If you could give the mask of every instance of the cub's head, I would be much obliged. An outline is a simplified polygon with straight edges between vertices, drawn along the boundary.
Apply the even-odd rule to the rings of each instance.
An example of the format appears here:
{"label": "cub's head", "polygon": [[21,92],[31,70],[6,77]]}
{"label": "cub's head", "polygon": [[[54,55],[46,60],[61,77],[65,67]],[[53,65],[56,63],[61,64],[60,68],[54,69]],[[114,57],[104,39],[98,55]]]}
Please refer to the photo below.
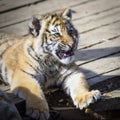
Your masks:
{"label": "cub's head", "polygon": [[39,20],[36,18],[35,17],[33,18],[31,23],[30,24],[30,32],[38,39],[42,42],[41,46],[44,52],[52,55],[56,59],[60,62],[64,64],[69,64],[73,62],[75,57],[74,52],[77,48],[78,42],[78,33],[76,29],[74,27],[71,22],[72,16],[71,10],[67,9],[66,9],[60,14],[49,14],[42,16]]}

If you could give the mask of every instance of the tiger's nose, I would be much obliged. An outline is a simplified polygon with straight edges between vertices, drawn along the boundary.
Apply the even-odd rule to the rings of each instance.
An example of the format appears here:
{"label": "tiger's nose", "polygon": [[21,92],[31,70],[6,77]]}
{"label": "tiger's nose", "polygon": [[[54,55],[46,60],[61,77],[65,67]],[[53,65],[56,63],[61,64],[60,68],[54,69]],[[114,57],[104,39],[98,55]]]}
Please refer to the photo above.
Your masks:
{"label": "tiger's nose", "polygon": [[74,44],[73,42],[72,44],[70,44],[68,45],[71,50],[73,50],[75,45]]}

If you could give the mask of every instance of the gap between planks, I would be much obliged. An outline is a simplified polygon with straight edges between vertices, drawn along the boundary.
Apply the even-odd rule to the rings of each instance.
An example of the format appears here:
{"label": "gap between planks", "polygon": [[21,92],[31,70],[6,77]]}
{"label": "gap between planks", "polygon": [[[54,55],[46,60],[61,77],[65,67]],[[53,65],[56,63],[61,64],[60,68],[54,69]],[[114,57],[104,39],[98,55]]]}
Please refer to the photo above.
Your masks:
{"label": "gap between planks", "polygon": [[[47,1],[45,0],[24,0],[26,1],[22,0],[16,2],[16,0],[11,0],[10,2],[7,0],[3,0],[5,1],[0,1],[0,7],[1,5],[0,10],[0,14],[3,14],[7,12],[12,12],[10,11],[16,10],[21,8],[26,7],[37,4],[41,2]],[[14,4],[13,5],[13,3],[14,3]]]}
{"label": "gap between planks", "polygon": [[[39,6],[37,5],[33,7],[32,6],[26,9],[24,7],[23,11],[21,8],[19,11],[13,11],[11,14],[10,12],[2,15],[0,18],[0,23],[1,27],[3,27],[7,26],[11,24],[11,25],[19,23],[24,21],[24,20],[26,21],[30,19],[33,14],[38,14],[38,15],[47,13],[48,12],[56,11],[55,8],[59,8],[58,7],[55,3],[53,5],[55,6],[53,7],[55,9],[53,9],[51,8],[52,6],[51,7],[50,5],[46,7],[51,9],[47,9],[46,11],[46,8],[43,12],[44,7],[47,5],[47,1],[46,4],[43,4],[43,7],[41,3]],[[114,6],[114,7],[118,5],[119,3],[119,1],[114,2],[113,0],[113,2],[111,1],[109,5],[110,6],[105,6],[102,5],[105,5],[106,1],[109,1],[107,0],[103,0],[99,1],[92,1],[88,2],[85,4],[80,4],[82,5],[72,9],[75,11],[77,11],[77,12],[74,16],[74,18],[79,15],[79,16],[83,16],[84,17],[89,15],[96,14],[96,12],[100,11],[102,12],[104,10],[109,9]],[[68,6],[70,6],[70,2],[68,2],[64,3]],[[100,7],[100,9],[97,8],[96,5],[101,6],[104,6],[103,7]],[[59,5],[63,6],[63,2],[62,4]],[[79,14],[77,16],[77,13],[81,13]],[[87,6],[87,10],[86,12],[86,8]],[[62,6],[61,8],[63,8]],[[31,11],[32,9],[32,13]],[[24,12],[25,11],[27,12]]]}
{"label": "gap between planks", "polygon": [[96,60],[107,57],[109,58],[109,56],[116,54],[120,52],[120,45],[119,47],[120,36],[116,38],[117,39],[105,41],[100,44],[95,45],[91,47],[89,47],[85,49],[80,49],[80,50],[78,49],[75,54],[76,56],[76,61],[79,61],[79,65],[82,65]]}
{"label": "gap between planks", "polygon": [[[82,4],[82,2],[89,1],[87,0],[83,0],[78,2],[78,1],[69,0],[69,2],[67,1],[62,0],[60,1],[50,0],[52,1],[47,1],[44,3],[37,4],[37,5],[25,7],[18,10],[17,10],[3,14],[0,17],[0,26],[6,26],[12,24],[10,25],[16,24],[21,22],[26,21],[30,19],[32,15],[36,15],[38,16],[46,13],[59,11],[60,10],[64,10],[62,9],[66,7],[65,6],[69,7],[74,4],[75,5],[79,4],[77,3]],[[59,3],[59,8],[58,6]],[[47,8],[49,9],[46,9]]]}
{"label": "gap between planks", "polygon": [[[5,1],[0,1],[0,7],[1,5],[0,9],[0,13],[10,12],[8,11],[10,11],[19,9],[23,7],[27,7],[32,5],[36,5],[41,2],[45,2],[49,3],[50,2],[46,0],[29,0],[23,1],[25,0],[17,1],[16,3],[16,0],[11,0],[9,3],[8,0],[3,0]],[[80,5],[85,4],[89,2],[96,1],[94,0],[81,0],[79,3],[78,1],[76,2],[74,0],[70,0],[68,1],[73,3],[73,5],[70,6],[72,7]],[[67,1],[68,0],[65,1],[61,1],[63,0],[59,1],[60,2],[64,2],[65,3],[66,1],[69,2]],[[51,2],[54,2],[54,0],[49,1]],[[76,4],[74,4],[75,2]],[[77,3],[78,2],[78,5]],[[15,4],[12,4],[13,3]]]}
{"label": "gap between planks", "polygon": [[[109,58],[106,57],[106,58],[99,59],[95,61],[88,63],[85,64],[80,66],[80,70],[85,74],[87,79],[88,79],[98,76],[96,75],[100,75],[106,73],[110,71],[113,71],[120,68],[120,62],[119,64],[120,56],[119,58],[120,54],[119,52],[118,54],[116,54],[109,56]],[[119,72],[118,77],[120,74]]]}

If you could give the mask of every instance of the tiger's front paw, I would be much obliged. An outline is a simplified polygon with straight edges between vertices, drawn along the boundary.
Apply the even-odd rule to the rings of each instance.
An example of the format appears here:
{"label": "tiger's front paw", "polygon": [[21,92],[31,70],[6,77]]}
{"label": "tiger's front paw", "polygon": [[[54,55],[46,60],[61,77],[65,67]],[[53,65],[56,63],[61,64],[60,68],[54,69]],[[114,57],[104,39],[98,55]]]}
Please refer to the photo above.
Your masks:
{"label": "tiger's front paw", "polygon": [[36,109],[37,110],[30,108],[32,109],[27,109],[26,115],[27,115],[32,118],[36,120],[48,120],[49,116],[49,111],[40,112],[40,111]]}
{"label": "tiger's front paw", "polygon": [[31,101],[31,102],[27,104],[26,116],[27,115],[32,118],[36,120],[48,120],[49,116],[49,108],[47,103],[46,100],[43,100],[43,101],[39,99],[39,101],[33,101],[35,102]]}
{"label": "tiger's front paw", "polygon": [[78,108],[82,109],[87,107],[92,103],[96,102],[97,100],[101,98],[101,94],[99,90],[92,90],[92,91],[81,94],[78,95],[73,98],[74,105]]}

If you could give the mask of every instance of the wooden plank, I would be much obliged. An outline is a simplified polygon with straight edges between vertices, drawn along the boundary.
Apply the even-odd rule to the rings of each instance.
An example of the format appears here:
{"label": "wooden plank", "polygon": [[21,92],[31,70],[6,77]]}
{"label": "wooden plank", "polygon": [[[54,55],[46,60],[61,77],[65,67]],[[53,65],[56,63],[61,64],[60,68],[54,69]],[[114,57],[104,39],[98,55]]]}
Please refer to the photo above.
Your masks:
{"label": "wooden plank", "polygon": [[80,19],[91,16],[91,15],[100,14],[101,12],[105,12],[109,10],[120,6],[120,1],[118,0],[112,1],[114,0],[98,0],[96,1],[88,3],[90,4],[85,4],[81,6],[77,6],[72,9],[74,10],[79,14],[75,14],[74,17],[74,19]]}
{"label": "wooden plank", "polygon": [[89,106],[85,111],[87,114],[93,116],[93,118],[96,118],[98,120],[112,120],[114,117],[114,120],[119,120],[120,118],[120,103],[119,105],[120,101],[120,90],[115,90],[111,92],[106,93],[110,95],[107,97],[108,96],[103,96],[103,98],[95,103]]}
{"label": "wooden plank", "polygon": [[107,40],[100,44],[94,45],[96,46],[89,47],[85,49],[76,51],[76,61],[79,61],[79,65],[84,64],[87,62],[88,62],[104,57],[109,55],[112,54],[120,52],[120,44],[119,46],[120,39],[120,35],[119,37],[113,40]]}
{"label": "wooden plank", "polygon": [[99,101],[98,101],[92,105],[91,104],[91,109],[93,109],[93,110],[98,112],[99,111],[105,111],[116,110],[120,110],[120,103],[119,105],[120,101],[120,90],[115,90],[110,92],[109,92],[104,95],[103,96],[101,100]]}
{"label": "wooden plank", "polygon": [[[8,11],[11,10],[15,9],[26,6],[38,3],[42,1],[46,1],[44,0],[17,0],[19,1],[13,0],[1,0],[0,3],[0,13],[3,13]],[[14,4],[13,5],[13,3],[14,3]]]}
{"label": "wooden plank", "polygon": [[[17,34],[19,34],[20,33],[21,35],[24,35],[24,34],[28,33],[26,32],[27,31],[27,25],[28,25],[28,22],[25,22],[25,23],[21,23],[18,25],[16,27],[14,26],[14,28],[13,29],[11,28],[13,30],[13,33],[16,33],[17,30]],[[84,32],[84,30],[86,30],[86,29],[89,30],[89,29],[94,29],[94,27],[96,27],[96,24],[94,24],[94,22],[93,23],[90,23],[90,25],[86,25],[86,26],[84,25],[82,26],[76,23],[75,26],[77,27],[77,26],[81,26],[81,27],[78,27],[78,29],[80,32]],[[111,18],[112,20],[114,20],[114,18],[119,18],[115,16],[108,17],[108,19],[105,19],[105,21],[104,20],[102,20],[103,22],[102,23],[103,26],[106,23],[107,24],[107,21],[109,23],[109,21],[111,22],[111,20],[109,20],[109,18]],[[3,29],[3,31],[5,31],[5,32],[9,32],[9,31],[12,32],[10,29],[7,30],[7,29]],[[96,22],[97,23],[97,25],[101,25],[101,21],[100,22]],[[78,23],[81,22],[82,20],[81,21],[79,20]],[[87,28],[86,26],[88,26]],[[94,27],[91,26],[94,26]],[[19,31],[21,31],[19,32]],[[99,15],[98,15],[99,16]],[[119,16],[119,15],[118,16]],[[113,19],[112,18],[113,18]],[[84,20],[83,20],[84,21]],[[107,20],[108,20],[108,21]],[[105,21],[106,21],[106,22]],[[105,22],[105,23],[104,22]],[[9,27],[8,27],[9,28]],[[92,27],[92,28],[91,27]]]}
{"label": "wooden plank", "polygon": [[64,0],[66,1],[62,0],[58,1],[54,0],[49,0],[42,3],[40,3],[33,5],[24,7],[20,9],[15,10],[10,12],[5,13],[0,16],[0,27],[5,26],[12,24],[18,23],[24,21],[28,20],[30,19],[32,15],[36,15],[39,16],[39,15],[54,11],[57,11],[58,9],[60,10],[66,7],[70,7],[70,6],[74,5],[74,6],[79,4],[83,4],[89,0],[73,1],[75,0]]}
{"label": "wooden plank", "polygon": [[79,46],[78,48],[81,49],[85,47],[89,47],[89,46],[103,42],[109,39],[111,39],[115,37],[115,36],[119,36],[120,34],[119,30],[120,32],[120,21],[116,21],[116,22],[111,23],[113,24],[107,24],[109,25],[102,26],[99,28],[88,32],[80,35],[81,41],[80,39]]}
{"label": "wooden plank", "polygon": [[25,22],[24,22],[10,26],[2,28],[1,30],[0,28],[0,32],[11,33],[9,34],[14,34],[22,36],[28,34],[28,26],[29,22],[27,21]]}
{"label": "wooden plank", "polygon": [[[109,99],[109,98],[118,98],[119,97],[120,98],[120,89],[118,89],[104,94],[105,99]],[[120,104],[119,104],[119,109],[120,109]],[[116,110],[117,108],[115,108]],[[119,102],[120,103],[120,102]]]}
{"label": "wooden plank", "polygon": [[112,78],[116,76],[120,77],[120,68],[118,68],[118,69],[110,71],[108,71],[105,73],[99,74],[93,77],[88,79],[88,84],[91,86],[95,84],[106,80],[110,78]]}
{"label": "wooden plank", "polygon": [[[103,26],[107,24],[109,24],[120,19],[119,15],[120,13],[120,8],[118,8],[113,11],[109,11],[109,12],[98,15],[98,14],[86,19],[86,18],[83,20],[79,20],[74,22],[73,20],[73,22],[76,27],[79,31],[79,32],[83,32],[92,30],[93,28],[93,31],[96,27],[96,29]],[[17,34],[21,34],[22,35],[27,34],[27,32],[28,22],[26,21],[27,22],[23,22],[17,25],[13,25],[14,27],[15,28],[11,28],[13,31],[13,33],[17,33],[15,32],[18,31]],[[3,29],[5,32],[9,32],[10,31],[6,28],[5,30]],[[11,34],[12,32],[10,29]]]}
{"label": "wooden plank", "polygon": [[[120,61],[119,63],[120,59],[120,53],[117,53],[119,54],[115,54],[104,58],[99,59],[95,61],[93,61],[89,63],[84,64],[80,66],[80,70],[85,74],[87,79],[89,79],[108,72],[111,71],[113,71],[120,68]],[[119,71],[118,73],[118,77],[120,75]],[[100,82],[100,78],[99,76],[99,80]],[[77,63],[78,65],[80,64],[78,63]],[[89,82],[91,82],[90,79]],[[111,77],[113,77],[112,75]]]}
{"label": "wooden plank", "polygon": [[93,30],[106,25],[109,24],[114,23],[112,22],[120,20],[120,7],[117,8],[106,12],[104,12],[90,16],[86,18],[85,16],[85,18],[73,21],[73,22],[75,26],[79,31],[81,33],[90,32],[88,31]]}
{"label": "wooden plank", "polygon": [[[120,3],[120,1],[116,0],[115,1],[111,1],[109,5],[106,6],[106,3],[110,1],[108,0],[103,0],[99,1],[93,0],[87,2],[87,0],[83,0],[78,2],[78,1],[69,0],[69,3],[68,0],[67,0],[63,2],[63,0],[59,1],[59,2],[54,0],[52,1],[47,1],[42,4],[42,3],[40,4],[29,6],[22,8],[21,9],[10,12],[7,13],[0,16],[0,27],[6,26],[21,22],[25,20],[25,21],[30,19],[31,16],[35,14],[41,15],[42,14],[46,14],[44,13],[55,11],[62,8],[66,6],[67,7],[73,6],[74,7],[70,7],[78,13],[74,14],[74,18],[79,17],[79,18],[89,16],[95,14],[99,12],[106,11],[104,10],[111,9],[113,7],[115,7],[119,5]],[[99,8],[99,10],[97,6],[101,7]],[[87,4],[82,4],[85,3]],[[86,10],[87,7],[87,12]],[[27,12],[24,12],[25,11]]]}

